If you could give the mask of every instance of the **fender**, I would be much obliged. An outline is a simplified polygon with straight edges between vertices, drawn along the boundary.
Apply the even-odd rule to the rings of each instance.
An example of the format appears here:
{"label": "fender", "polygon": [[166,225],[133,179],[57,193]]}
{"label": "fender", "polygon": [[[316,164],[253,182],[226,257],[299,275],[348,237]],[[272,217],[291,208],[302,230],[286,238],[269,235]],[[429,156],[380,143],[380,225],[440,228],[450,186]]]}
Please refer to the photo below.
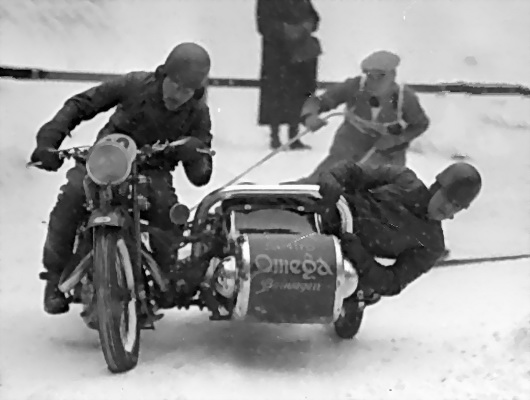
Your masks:
{"label": "fender", "polygon": [[87,228],[90,228],[98,226],[106,226],[123,227],[127,225],[130,221],[130,217],[121,207],[117,207],[106,211],[99,209],[93,211],[90,216],[87,224]]}

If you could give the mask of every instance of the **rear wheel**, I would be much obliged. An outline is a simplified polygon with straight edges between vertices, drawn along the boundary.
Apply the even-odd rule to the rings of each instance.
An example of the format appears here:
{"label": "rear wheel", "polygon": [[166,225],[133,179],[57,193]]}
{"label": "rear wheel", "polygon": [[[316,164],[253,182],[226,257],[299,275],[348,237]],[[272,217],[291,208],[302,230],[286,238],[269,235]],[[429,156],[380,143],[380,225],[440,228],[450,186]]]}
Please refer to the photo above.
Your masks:
{"label": "rear wheel", "polygon": [[341,314],[334,324],[335,331],[338,336],[343,339],[351,339],[356,336],[360,328],[363,318],[364,312],[364,308],[360,306],[358,300],[350,298],[345,300],[343,305]]}
{"label": "rear wheel", "polygon": [[109,370],[115,373],[124,372],[132,369],[137,365],[139,353],[140,331],[138,320],[138,305],[136,300],[134,272],[133,266],[127,245],[118,228],[98,227],[95,232],[94,257],[94,284],[95,288],[99,335],[103,353]]}

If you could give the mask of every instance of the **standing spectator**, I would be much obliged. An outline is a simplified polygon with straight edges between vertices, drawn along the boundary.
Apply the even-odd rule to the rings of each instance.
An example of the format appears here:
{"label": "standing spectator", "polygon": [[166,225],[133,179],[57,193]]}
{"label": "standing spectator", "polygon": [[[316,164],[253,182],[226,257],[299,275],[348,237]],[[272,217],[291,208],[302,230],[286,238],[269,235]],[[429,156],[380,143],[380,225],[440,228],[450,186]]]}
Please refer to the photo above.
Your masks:
{"label": "standing spectator", "polygon": [[306,183],[317,183],[319,173],[327,170],[338,161],[349,160],[356,162],[362,159],[373,146],[378,150],[366,161],[373,166],[389,164],[400,166],[406,166],[406,152],[411,142],[426,131],[429,125],[429,120],[412,88],[396,83],[396,71],[401,58],[392,52],[384,51],[377,51],[365,58],[361,64],[363,74],[346,80],[331,87],[319,97],[312,97],[303,105],[302,116],[303,123],[312,131],[316,131],[327,123],[319,117],[320,113],[334,109],[342,104],[346,105],[346,114],[343,122],[337,131],[328,155],[308,178],[300,180]]}
{"label": "standing spectator", "polygon": [[[293,138],[298,134],[299,130],[300,113],[305,100],[315,92],[316,88],[317,62],[322,49],[317,38],[311,35],[318,29],[320,18],[310,0],[257,0],[257,8],[256,13],[258,30],[262,37],[262,57],[260,87],[259,125],[265,125],[270,127],[270,146],[274,149],[281,146],[279,135],[280,125],[285,124],[289,125],[289,137]],[[311,147],[299,141],[291,144],[290,149],[307,149]]]}

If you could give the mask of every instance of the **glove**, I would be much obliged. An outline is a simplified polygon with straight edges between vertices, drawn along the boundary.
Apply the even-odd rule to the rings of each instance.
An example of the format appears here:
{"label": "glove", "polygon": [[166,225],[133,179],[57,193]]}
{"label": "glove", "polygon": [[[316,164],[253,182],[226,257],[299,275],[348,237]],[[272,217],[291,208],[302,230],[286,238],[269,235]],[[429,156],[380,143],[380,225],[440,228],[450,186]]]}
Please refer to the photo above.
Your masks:
{"label": "glove", "polygon": [[208,147],[205,143],[198,139],[194,137],[190,137],[185,143],[179,146],[172,151],[178,159],[183,162],[191,162],[196,161],[202,158],[204,154],[197,151],[199,149],[207,149]]}
{"label": "glove", "polygon": [[340,213],[337,209],[334,204],[331,204],[321,201],[316,204],[316,212],[320,215],[322,222],[322,233],[329,235],[340,235],[342,222]]}
{"label": "glove", "polygon": [[333,177],[331,176],[326,179],[321,180],[319,187],[319,193],[322,197],[323,202],[329,205],[333,205],[337,202],[344,191],[342,185]]}
{"label": "glove", "polygon": [[326,121],[322,119],[316,114],[311,114],[306,117],[304,121],[304,125],[311,131],[314,132],[320,129],[324,126],[327,125],[327,121]]}
{"label": "glove", "polygon": [[327,233],[331,233],[340,227],[340,216],[339,216],[336,208],[336,204],[343,192],[343,188],[333,177],[329,177],[321,181],[319,188],[319,193],[323,198],[317,202],[317,212],[319,213],[326,228],[324,229]]}
{"label": "glove", "polygon": [[398,135],[402,133],[403,131],[403,126],[398,122],[387,126],[387,132],[391,135]]}
{"label": "glove", "polygon": [[55,148],[52,147],[38,146],[33,152],[30,159],[32,163],[41,163],[34,166],[38,168],[43,169],[49,171],[56,171],[64,164],[64,160],[60,158]]}

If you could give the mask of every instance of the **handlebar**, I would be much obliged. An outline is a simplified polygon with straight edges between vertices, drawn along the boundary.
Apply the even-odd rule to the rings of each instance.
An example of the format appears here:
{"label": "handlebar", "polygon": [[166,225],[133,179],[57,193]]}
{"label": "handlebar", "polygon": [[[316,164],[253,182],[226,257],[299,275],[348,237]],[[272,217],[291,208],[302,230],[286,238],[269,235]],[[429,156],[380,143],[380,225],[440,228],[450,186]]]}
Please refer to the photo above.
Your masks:
{"label": "handlebar", "polygon": [[[137,158],[139,155],[140,162],[144,162],[152,155],[161,153],[169,149],[176,148],[186,143],[190,138],[184,138],[173,142],[168,141],[163,143],[157,142],[152,145],[147,145],[137,150]],[[88,156],[91,146],[80,146],[59,150],[50,150],[58,155],[60,159],[73,159],[79,162],[85,162]],[[206,154],[213,156],[217,153],[211,149],[195,149],[199,153]],[[38,162],[28,162],[25,167],[37,167],[42,164],[39,160]]]}

